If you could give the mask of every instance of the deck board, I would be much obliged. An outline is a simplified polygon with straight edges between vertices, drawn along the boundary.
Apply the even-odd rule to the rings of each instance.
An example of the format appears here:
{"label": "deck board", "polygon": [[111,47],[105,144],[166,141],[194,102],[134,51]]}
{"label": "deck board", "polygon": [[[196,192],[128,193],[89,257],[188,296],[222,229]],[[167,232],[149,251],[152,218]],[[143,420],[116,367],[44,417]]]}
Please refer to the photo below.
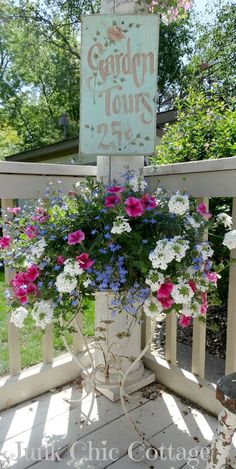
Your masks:
{"label": "deck board", "polygon": [[[0,468],[26,469],[31,467],[35,469],[76,469],[102,469],[108,467],[115,469],[131,469],[135,467],[144,468],[172,469],[189,468],[184,459],[173,461],[169,458],[169,449],[163,450],[163,458],[152,461],[145,457],[145,451],[139,448],[140,437],[134,431],[127,420],[120,402],[113,403],[98,393],[91,408],[91,395],[86,396],[82,401],[78,403],[84,392],[77,384],[64,386],[60,391],[47,393],[37,398],[2,412],[0,416]],[[161,391],[161,395],[154,400],[147,400],[140,391],[134,394],[131,401],[127,405],[131,417],[151,441],[154,446],[159,448],[162,444],[166,449],[172,444],[175,448],[184,447],[187,453],[191,448],[207,446],[211,440],[216,424],[216,419],[191,407],[185,402],[167,392]],[[52,454],[64,448],[68,449],[58,462],[52,461]],[[141,462],[133,462],[128,454],[128,447],[134,442],[133,457]],[[95,449],[89,458],[89,444],[91,448],[99,448],[99,460],[95,458]],[[90,409],[91,413],[88,426],[84,427],[84,419]],[[74,454],[68,447],[76,441]],[[198,469],[203,468],[205,463],[199,460]],[[67,403],[68,398],[78,402]],[[113,452],[108,454],[113,447]]]}

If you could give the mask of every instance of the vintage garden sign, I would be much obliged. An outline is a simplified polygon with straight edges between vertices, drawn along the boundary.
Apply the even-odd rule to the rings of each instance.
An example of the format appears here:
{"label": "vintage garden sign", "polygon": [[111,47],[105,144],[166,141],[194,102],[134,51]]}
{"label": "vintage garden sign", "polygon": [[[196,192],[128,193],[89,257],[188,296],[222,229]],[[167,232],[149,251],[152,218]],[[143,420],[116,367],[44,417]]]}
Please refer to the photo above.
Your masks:
{"label": "vintage garden sign", "polygon": [[155,98],[157,90],[157,78],[158,34],[159,18],[155,15],[111,15],[83,16],[82,25],[81,89],[80,154],[85,155],[93,154],[114,155],[145,155],[152,154],[155,146],[156,124],[156,113]]}

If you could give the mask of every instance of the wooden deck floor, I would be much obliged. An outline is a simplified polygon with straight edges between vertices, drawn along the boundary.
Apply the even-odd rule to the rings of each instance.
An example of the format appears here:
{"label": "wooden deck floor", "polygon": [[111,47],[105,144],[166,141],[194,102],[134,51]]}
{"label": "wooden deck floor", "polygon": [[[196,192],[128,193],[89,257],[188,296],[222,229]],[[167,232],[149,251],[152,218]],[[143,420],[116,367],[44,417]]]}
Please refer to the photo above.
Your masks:
{"label": "wooden deck floor", "polygon": [[[212,437],[217,422],[214,418],[190,406],[176,397],[164,391],[160,391],[155,400],[150,400],[147,393],[138,392],[133,395],[131,400],[127,405],[131,417],[142,429],[146,436],[156,448],[161,448],[161,457],[150,450],[146,455],[146,449],[140,446],[141,439],[131,427],[124,413],[120,402],[112,403],[98,393],[92,403],[92,395],[85,396],[81,402],[67,402],[80,399],[84,392],[79,383],[75,382],[69,385],[51,392],[1,413],[0,420],[0,465],[1,469],[9,468],[24,469],[32,467],[36,469],[72,469],[76,468],[87,469],[112,467],[112,469],[155,468],[161,469],[196,468],[203,469],[205,465],[204,457],[206,453],[203,448],[207,447]],[[90,411],[89,424],[84,427],[84,420]],[[59,456],[58,462],[52,460]],[[155,385],[152,389],[157,390]]]}

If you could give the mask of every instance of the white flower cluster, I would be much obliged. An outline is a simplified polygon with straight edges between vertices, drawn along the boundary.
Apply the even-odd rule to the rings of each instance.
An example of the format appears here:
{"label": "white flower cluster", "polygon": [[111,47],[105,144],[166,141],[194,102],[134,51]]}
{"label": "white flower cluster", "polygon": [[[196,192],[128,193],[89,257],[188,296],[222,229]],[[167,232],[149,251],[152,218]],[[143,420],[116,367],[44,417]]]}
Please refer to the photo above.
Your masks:
{"label": "white flower cluster", "polygon": [[129,180],[129,186],[132,188],[133,192],[137,192],[141,191],[142,192],[146,190],[147,188],[147,184],[145,180],[140,177],[134,176],[132,176]]}
{"label": "white flower cluster", "polygon": [[183,314],[185,316],[197,317],[201,316],[201,304],[194,300],[190,303],[184,304],[182,309],[181,310],[181,314]]}
{"label": "white flower cluster", "polygon": [[157,241],[156,248],[148,255],[154,269],[159,269],[166,270],[169,263],[175,259],[178,263],[184,258],[189,247],[189,241],[185,240],[178,236],[177,236],[170,240],[165,239]]}
{"label": "white flower cluster", "polygon": [[[187,223],[193,228],[198,229],[201,225],[201,223],[197,221],[196,220],[193,216],[188,216],[186,219]],[[187,226],[186,227],[187,229]]]}
{"label": "white flower cluster", "polygon": [[31,252],[32,256],[38,259],[44,254],[45,249],[47,245],[47,244],[44,238],[41,238],[40,240],[34,243],[31,247]]}
{"label": "white flower cluster", "polygon": [[[76,276],[78,276],[84,273],[84,270],[80,267],[79,262],[78,262],[73,259],[67,259],[64,265],[64,270],[57,276],[56,283],[57,290],[61,293],[71,293],[77,286],[78,282]],[[83,283],[86,288],[91,282],[91,281],[88,276],[87,278],[85,278]]]}
{"label": "white flower cluster", "polygon": [[183,281],[181,281],[173,287],[171,294],[171,295],[177,304],[184,304],[189,303],[189,302],[192,298],[194,294],[194,293],[191,287]]}
{"label": "white flower cluster", "polygon": [[170,213],[176,214],[179,215],[184,215],[189,209],[189,199],[187,195],[175,194],[170,198],[168,205]]}
{"label": "white flower cluster", "polygon": [[86,288],[90,285],[92,281],[90,280],[92,279],[87,278],[87,279],[83,281],[83,286]]}
{"label": "white flower cluster", "polygon": [[236,248],[236,230],[232,230],[232,231],[227,232],[224,237],[223,244],[231,250]]}
{"label": "white flower cluster", "polygon": [[218,223],[222,223],[227,229],[227,227],[230,228],[232,227],[232,217],[227,214],[222,212],[217,215],[216,219]]}
{"label": "white flower cluster", "polygon": [[165,279],[163,274],[155,270],[150,270],[148,276],[146,279],[146,284],[150,286],[151,290],[151,291],[156,292],[162,283],[164,283],[164,281]]}
{"label": "white flower cluster", "polygon": [[28,313],[27,309],[22,306],[20,306],[11,313],[11,317],[10,322],[14,323],[16,327],[21,328],[22,328],[24,321],[28,314]]}
{"label": "white flower cluster", "polygon": [[36,302],[32,311],[32,316],[35,321],[37,327],[39,327],[43,329],[45,329],[46,325],[50,323],[52,319],[53,313],[54,308],[53,308],[51,303],[47,301],[43,300],[39,302]]}
{"label": "white flower cluster", "polygon": [[75,275],[80,275],[83,273],[83,269],[80,267],[79,262],[76,261],[72,259],[67,259],[64,264],[64,273],[69,275],[73,277]]}
{"label": "white flower cluster", "polygon": [[122,234],[123,232],[127,232],[128,234],[132,230],[128,222],[128,221],[129,220],[122,216],[118,217],[114,220],[113,225],[111,229],[111,233],[116,234]]}
{"label": "white flower cluster", "polygon": [[77,280],[75,277],[71,277],[67,274],[64,271],[57,276],[56,283],[57,290],[61,293],[69,293],[73,291],[77,286]]}
{"label": "white flower cluster", "polygon": [[[208,278],[204,276],[203,278],[202,273],[201,271],[200,275],[196,276],[195,277],[196,288],[202,292],[207,292],[209,286],[209,282]],[[203,268],[204,270],[204,267]]]}
{"label": "white flower cluster", "polygon": [[152,296],[150,299],[150,297],[145,300],[143,307],[144,312],[146,316],[153,318],[162,313],[162,307],[160,302],[158,302],[156,298]]}
{"label": "white flower cluster", "polygon": [[211,258],[214,252],[207,241],[195,246],[195,248],[204,261],[208,259],[210,256]]}

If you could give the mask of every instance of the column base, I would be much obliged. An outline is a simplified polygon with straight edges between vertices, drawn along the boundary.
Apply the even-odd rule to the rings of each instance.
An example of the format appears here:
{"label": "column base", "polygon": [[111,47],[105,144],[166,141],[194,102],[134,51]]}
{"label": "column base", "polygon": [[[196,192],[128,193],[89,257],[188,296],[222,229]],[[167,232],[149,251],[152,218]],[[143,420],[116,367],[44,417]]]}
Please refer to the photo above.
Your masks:
{"label": "column base", "polygon": [[[126,380],[125,387],[125,391],[127,394],[131,394],[154,382],[156,379],[156,375],[152,371],[145,368],[141,361],[139,368],[133,373],[131,372],[128,376]],[[113,402],[120,400],[120,388],[119,381],[117,378],[117,373],[111,374],[108,381],[106,382],[104,374],[102,371],[96,372],[96,377],[95,386],[98,391],[106,397]],[[82,370],[81,375],[84,379],[86,376]],[[86,371],[91,371],[90,369]]]}

